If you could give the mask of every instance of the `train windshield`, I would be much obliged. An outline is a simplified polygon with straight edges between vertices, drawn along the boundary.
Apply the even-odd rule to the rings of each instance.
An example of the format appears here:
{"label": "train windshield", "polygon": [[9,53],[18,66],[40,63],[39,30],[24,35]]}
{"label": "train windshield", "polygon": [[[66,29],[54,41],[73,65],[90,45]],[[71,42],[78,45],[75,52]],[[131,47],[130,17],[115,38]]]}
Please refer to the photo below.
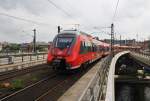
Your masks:
{"label": "train windshield", "polygon": [[68,48],[71,46],[74,40],[74,38],[72,37],[58,37],[56,40],[55,47],[57,47],[61,49]]}

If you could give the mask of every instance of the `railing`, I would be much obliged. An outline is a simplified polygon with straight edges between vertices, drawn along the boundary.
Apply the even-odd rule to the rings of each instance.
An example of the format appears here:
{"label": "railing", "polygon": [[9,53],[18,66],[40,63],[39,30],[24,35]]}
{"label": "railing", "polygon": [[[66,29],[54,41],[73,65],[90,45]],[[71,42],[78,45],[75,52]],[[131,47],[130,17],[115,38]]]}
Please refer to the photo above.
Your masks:
{"label": "railing", "polygon": [[34,61],[24,62],[20,63],[11,65],[6,65],[0,66],[0,72],[3,72],[13,70],[17,70],[15,69],[19,70],[27,68],[33,66],[43,64],[47,63],[46,62],[45,60],[36,60],[38,61]]}
{"label": "railing", "polygon": [[84,92],[80,98],[80,100],[78,101],[98,101],[103,100],[105,99],[106,89],[107,79],[109,70],[109,66],[112,58],[112,56],[110,56],[108,57],[103,60],[102,61],[101,66],[100,64],[101,69],[100,67],[98,72],[97,72],[95,77],[90,81],[86,90],[85,92],[84,90]]}
{"label": "railing", "polygon": [[42,52],[44,53],[30,53],[16,54],[2,55],[0,55],[0,66],[4,65],[13,64],[25,62],[33,61],[38,60],[42,60],[46,59],[47,55],[47,52]]}
{"label": "railing", "polygon": [[150,55],[146,53],[146,54],[142,52],[132,52],[129,54],[137,60],[140,61],[145,64],[150,65]]}
{"label": "railing", "polygon": [[143,57],[148,58],[150,59],[150,52],[145,52],[139,51],[141,52],[130,52],[133,54],[137,54]]}
{"label": "railing", "polygon": [[150,59],[150,52],[139,52],[139,54],[141,54],[146,57],[149,57]]}

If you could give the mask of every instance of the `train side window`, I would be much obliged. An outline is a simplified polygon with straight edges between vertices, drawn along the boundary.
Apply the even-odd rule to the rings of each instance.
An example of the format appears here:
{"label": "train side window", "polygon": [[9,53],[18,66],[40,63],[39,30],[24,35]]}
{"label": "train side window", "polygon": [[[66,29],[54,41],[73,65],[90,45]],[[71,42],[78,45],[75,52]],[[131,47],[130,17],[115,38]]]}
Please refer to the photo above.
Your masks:
{"label": "train side window", "polygon": [[88,51],[88,46],[87,42],[82,41],[80,47],[80,54],[86,54]]}
{"label": "train side window", "polygon": [[86,42],[86,53],[89,52],[89,42]]}
{"label": "train side window", "polygon": [[96,48],[97,48],[95,44],[94,46],[94,52],[96,52]]}
{"label": "train side window", "polygon": [[98,48],[96,44],[95,48],[95,52],[97,52]]}
{"label": "train side window", "polygon": [[83,54],[84,53],[84,49],[85,43],[82,41],[81,40],[80,47],[80,52],[78,53]]}
{"label": "train side window", "polygon": [[90,41],[90,47],[89,45],[90,51],[91,53],[92,51],[92,43]]}
{"label": "train side window", "polygon": [[90,52],[91,51],[90,46],[91,46],[89,41],[88,43],[88,52]]}
{"label": "train side window", "polygon": [[84,42],[84,55],[87,51],[87,44],[88,43]]}
{"label": "train side window", "polygon": [[101,46],[99,46],[99,50],[100,52],[103,51],[103,47]]}
{"label": "train side window", "polygon": [[94,43],[93,48],[93,52],[96,52],[97,51],[97,47]]}
{"label": "train side window", "polygon": [[95,52],[97,52],[97,45],[95,45]]}
{"label": "train side window", "polygon": [[92,52],[94,52],[94,44],[92,44]]}
{"label": "train side window", "polygon": [[89,52],[88,51],[88,42],[85,41],[85,53]]}
{"label": "train side window", "polygon": [[84,41],[86,42],[81,42],[80,49],[80,54],[84,54],[88,52],[92,52],[93,50],[92,44],[89,42]]}

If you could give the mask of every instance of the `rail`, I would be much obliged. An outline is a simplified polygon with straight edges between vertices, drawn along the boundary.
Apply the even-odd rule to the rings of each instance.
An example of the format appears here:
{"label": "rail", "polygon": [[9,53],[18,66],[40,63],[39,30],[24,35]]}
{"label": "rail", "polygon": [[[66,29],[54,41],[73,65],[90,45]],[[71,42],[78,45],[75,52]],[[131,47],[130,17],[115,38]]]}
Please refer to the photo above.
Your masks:
{"label": "rail", "polygon": [[0,55],[0,66],[5,65],[18,63],[31,61],[35,60],[33,61],[38,60],[42,60],[46,58],[47,56],[47,52],[44,52],[40,53],[29,53],[15,54],[4,55]]}

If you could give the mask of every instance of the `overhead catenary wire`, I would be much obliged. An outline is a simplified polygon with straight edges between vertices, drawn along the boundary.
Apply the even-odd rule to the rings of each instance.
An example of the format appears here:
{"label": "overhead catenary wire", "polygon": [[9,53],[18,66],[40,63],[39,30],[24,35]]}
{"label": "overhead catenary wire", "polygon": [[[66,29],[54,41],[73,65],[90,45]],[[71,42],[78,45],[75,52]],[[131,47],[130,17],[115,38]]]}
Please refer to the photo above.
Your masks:
{"label": "overhead catenary wire", "polygon": [[116,17],[119,4],[120,0],[117,0],[117,5],[116,3],[115,9],[112,20],[113,23],[115,19],[115,17]]}
{"label": "overhead catenary wire", "polygon": [[47,0],[49,3],[58,9],[66,15],[67,15],[67,16],[72,18],[72,16],[66,11],[60,7],[55,3],[50,0]]}
{"label": "overhead catenary wire", "polygon": [[[71,4],[67,1],[69,0],[64,0],[63,2],[67,3],[67,8],[71,9],[72,11],[75,10],[76,12],[80,12],[81,10],[76,9],[71,6],[73,5],[69,5]],[[88,25],[92,25],[92,22],[91,24],[87,18],[84,18],[85,21],[88,22]]]}
{"label": "overhead catenary wire", "polygon": [[[64,14],[74,21],[77,22],[80,22],[76,20],[76,18],[75,20],[73,16],[63,9],[57,5],[57,4],[50,0],[47,0],[49,4],[53,5],[53,6],[59,10]],[[81,25],[79,23],[77,24]]]}
{"label": "overhead catenary wire", "polygon": [[[52,0],[47,0],[49,2],[49,4],[53,5],[56,8],[61,11],[64,14],[69,17],[70,19],[72,19],[73,21],[77,22],[76,24],[71,24],[71,25],[75,25],[76,26],[76,25],[81,25],[81,24],[79,24],[79,21],[75,19],[75,18],[69,13],[68,12],[56,4],[56,3],[53,2]],[[84,26],[85,28],[86,26]],[[83,26],[83,25],[82,25]]]}
{"label": "overhead catenary wire", "polygon": [[[116,16],[117,14],[117,12],[120,0],[117,0],[117,3],[116,3],[114,12],[112,17],[112,21],[111,24],[113,24]],[[98,27],[94,27],[94,29],[101,29],[108,28],[112,28],[110,27],[104,27],[100,28]]]}
{"label": "overhead catenary wire", "polygon": [[50,24],[39,22],[32,20],[20,17],[15,16],[5,13],[0,12],[0,15],[9,17],[14,19],[23,21],[35,24],[40,25],[48,25]]}

